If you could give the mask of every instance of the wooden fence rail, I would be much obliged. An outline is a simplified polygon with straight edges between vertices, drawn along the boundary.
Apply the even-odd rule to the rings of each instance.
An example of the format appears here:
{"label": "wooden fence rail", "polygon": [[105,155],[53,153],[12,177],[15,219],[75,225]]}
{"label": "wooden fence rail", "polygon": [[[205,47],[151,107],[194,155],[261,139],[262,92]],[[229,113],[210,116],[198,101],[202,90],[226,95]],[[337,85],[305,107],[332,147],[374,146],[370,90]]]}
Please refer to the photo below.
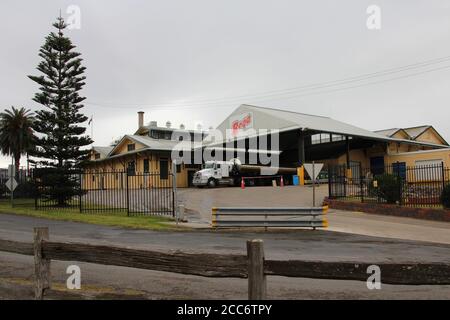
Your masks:
{"label": "wooden fence rail", "polygon": [[248,278],[248,297],[252,300],[266,299],[266,275],[324,279],[352,280],[367,281],[368,277],[367,268],[371,265],[377,265],[381,271],[381,282],[386,284],[417,285],[450,285],[450,264],[436,263],[412,263],[408,264],[376,263],[334,262],[288,260],[284,261],[274,260],[265,260],[262,240],[247,240],[247,255],[225,254],[200,254],[177,252],[170,253],[99,245],[53,242],[49,241],[48,228],[34,228],[34,243],[25,243],[0,239],[0,252],[7,252],[34,256],[35,262],[35,299],[42,299],[46,290],[51,287],[50,260],[75,261],[170,272],[207,277],[217,277]]}

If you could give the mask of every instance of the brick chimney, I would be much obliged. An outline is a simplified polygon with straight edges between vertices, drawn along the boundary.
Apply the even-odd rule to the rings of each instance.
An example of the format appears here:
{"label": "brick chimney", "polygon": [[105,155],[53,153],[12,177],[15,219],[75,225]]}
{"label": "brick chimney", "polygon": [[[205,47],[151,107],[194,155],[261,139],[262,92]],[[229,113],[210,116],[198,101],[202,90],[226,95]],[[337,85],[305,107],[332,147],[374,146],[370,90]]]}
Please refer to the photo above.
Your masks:
{"label": "brick chimney", "polygon": [[143,111],[139,111],[138,114],[138,129],[144,126],[144,113]]}

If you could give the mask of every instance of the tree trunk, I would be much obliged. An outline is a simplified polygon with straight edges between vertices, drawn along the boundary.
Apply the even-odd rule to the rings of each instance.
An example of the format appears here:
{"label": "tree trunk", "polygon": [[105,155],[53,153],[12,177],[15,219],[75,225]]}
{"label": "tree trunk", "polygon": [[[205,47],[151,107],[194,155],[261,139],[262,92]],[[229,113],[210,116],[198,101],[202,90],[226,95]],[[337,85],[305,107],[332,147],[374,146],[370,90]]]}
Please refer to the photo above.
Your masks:
{"label": "tree trunk", "polygon": [[19,154],[14,156],[15,166],[15,178],[18,179],[19,177],[19,173],[20,161],[21,155]]}

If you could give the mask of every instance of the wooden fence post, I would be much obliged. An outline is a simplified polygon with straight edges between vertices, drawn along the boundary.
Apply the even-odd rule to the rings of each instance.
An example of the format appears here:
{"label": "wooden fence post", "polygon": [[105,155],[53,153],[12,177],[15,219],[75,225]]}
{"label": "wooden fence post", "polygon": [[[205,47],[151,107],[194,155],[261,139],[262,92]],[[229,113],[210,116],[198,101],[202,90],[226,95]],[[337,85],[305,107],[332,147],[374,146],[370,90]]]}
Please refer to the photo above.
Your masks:
{"label": "wooden fence post", "polygon": [[266,278],[264,272],[264,255],[263,240],[248,240],[247,243],[248,272],[248,296],[249,300],[262,300],[266,299]]}
{"label": "wooden fence post", "polygon": [[47,227],[41,228],[34,228],[34,252],[35,274],[35,300],[42,300],[44,295],[45,290],[50,288],[50,259],[46,259],[43,255],[42,240],[49,240],[49,231]]}

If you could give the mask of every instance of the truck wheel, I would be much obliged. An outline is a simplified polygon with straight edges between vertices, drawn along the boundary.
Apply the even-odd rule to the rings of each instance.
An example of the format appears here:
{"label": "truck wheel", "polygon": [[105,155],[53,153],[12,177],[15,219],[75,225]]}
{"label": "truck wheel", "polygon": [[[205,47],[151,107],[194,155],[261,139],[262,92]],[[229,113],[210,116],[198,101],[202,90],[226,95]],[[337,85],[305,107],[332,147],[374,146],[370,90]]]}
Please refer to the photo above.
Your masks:
{"label": "truck wheel", "polygon": [[212,179],[209,179],[207,184],[209,188],[215,188],[217,184],[215,179],[211,178]]}

